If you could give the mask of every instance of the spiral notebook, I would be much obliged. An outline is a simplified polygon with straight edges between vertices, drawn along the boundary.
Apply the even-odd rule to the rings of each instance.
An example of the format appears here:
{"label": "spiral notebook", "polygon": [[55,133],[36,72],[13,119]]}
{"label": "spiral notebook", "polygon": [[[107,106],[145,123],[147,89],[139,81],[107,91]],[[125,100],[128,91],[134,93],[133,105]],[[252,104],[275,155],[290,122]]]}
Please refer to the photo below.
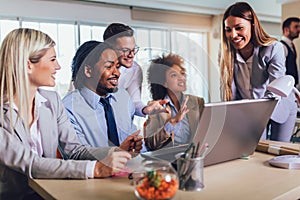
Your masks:
{"label": "spiral notebook", "polygon": [[[226,102],[212,103],[205,104],[205,106],[200,121],[199,120],[197,131],[193,140],[194,144],[198,143],[203,144],[208,143],[209,149],[204,160],[204,165],[206,166],[215,164],[248,156],[254,152],[262,134],[278,101],[277,99],[254,99],[250,100],[242,100]],[[150,152],[146,152],[141,154],[145,159],[167,160],[165,161],[174,162],[176,153],[184,152],[189,144],[185,144],[180,146],[165,148]]]}

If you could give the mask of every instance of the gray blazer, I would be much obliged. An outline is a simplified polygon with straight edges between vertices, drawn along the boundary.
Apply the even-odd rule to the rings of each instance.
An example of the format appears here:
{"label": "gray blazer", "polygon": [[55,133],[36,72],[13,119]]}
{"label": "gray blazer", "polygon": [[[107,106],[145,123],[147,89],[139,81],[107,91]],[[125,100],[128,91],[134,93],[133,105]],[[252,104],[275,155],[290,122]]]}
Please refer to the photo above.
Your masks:
{"label": "gray blazer", "polygon": [[[37,123],[40,128],[43,150],[43,157],[39,157],[30,150],[27,133],[25,129],[23,121],[17,117],[17,112],[13,111],[11,118],[7,108],[4,108],[4,118],[0,128],[0,199],[22,199],[27,194],[32,192],[28,185],[28,177],[33,178],[66,178],[87,179],[86,169],[89,161],[75,161],[78,160],[101,160],[107,155],[110,149],[109,147],[97,148],[86,147],[80,144],[78,140],[75,132],[68,118],[65,110],[60,98],[56,92],[43,90],[39,89],[40,94],[48,100],[40,108],[40,115]],[[63,152],[69,158],[68,160],[54,159],[59,144]],[[14,127],[14,134],[10,130],[10,121]]]}
{"label": "gray blazer", "polygon": [[[252,88],[252,94],[255,99],[266,97],[274,97],[275,95],[269,92],[266,88],[269,83],[278,78],[284,75],[286,70],[285,63],[286,58],[284,53],[284,49],[282,43],[275,41],[269,46],[254,47],[253,59],[251,79],[250,81]],[[271,117],[275,121],[279,123],[284,123],[288,118],[290,113],[291,107],[294,107],[296,98],[292,92],[287,98],[282,98],[277,105]],[[235,84],[236,80],[235,78],[232,85],[233,93],[233,99],[243,99],[243,97],[238,93]],[[235,59],[234,70],[234,74],[236,74],[238,70],[238,64]]]}

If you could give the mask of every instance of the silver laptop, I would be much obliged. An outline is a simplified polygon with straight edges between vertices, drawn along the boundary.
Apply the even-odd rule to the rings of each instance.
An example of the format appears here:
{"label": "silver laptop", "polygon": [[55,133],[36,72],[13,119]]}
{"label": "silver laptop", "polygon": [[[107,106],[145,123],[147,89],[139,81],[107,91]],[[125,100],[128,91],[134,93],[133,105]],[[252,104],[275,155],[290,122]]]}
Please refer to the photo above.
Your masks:
{"label": "silver laptop", "polygon": [[[204,161],[204,165],[206,166],[235,159],[250,155],[254,152],[262,134],[278,101],[277,99],[253,99],[251,100],[243,100],[215,103],[209,103],[205,105],[200,121],[199,120],[197,131],[193,140],[194,144],[198,143],[203,144],[208,143],[209,148]],[[150,152],[146,152],[141,154],[144,158],[149,159],[164,160],[172,162],[176,159],[175,155],[186,150],[189,144],[179,146],[166,148]]]}

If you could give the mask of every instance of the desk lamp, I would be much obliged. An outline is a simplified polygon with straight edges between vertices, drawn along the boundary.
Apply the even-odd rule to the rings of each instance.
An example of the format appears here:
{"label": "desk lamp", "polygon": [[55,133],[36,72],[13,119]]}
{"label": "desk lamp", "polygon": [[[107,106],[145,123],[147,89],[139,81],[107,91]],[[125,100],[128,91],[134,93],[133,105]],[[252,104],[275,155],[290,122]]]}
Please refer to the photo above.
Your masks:
{"label": "desk lamp", "polygon": [[[293,77],[289,75],[286,75],[272,81],[267,87],[267,91],[268,90],[273,93],[282,97],[286,97],[293,91],[299,99],[300,97],[300,93],[294,86],[295,81]],[[282,156],[278,156],[270,160],[269,161],[270,164],[274,166],[283,168],[292,169],[300,169],[300,156],[298,155],[284,155]]]}
{"label": "desk lamp", "polygon": [[287,97],[292,91],[299,97],[300,97],[300,93],[297,88],[294,87],[295,82],[293,76],[289,75],[286,75],[272,81],[267,87],[267,90],[282,97]]}

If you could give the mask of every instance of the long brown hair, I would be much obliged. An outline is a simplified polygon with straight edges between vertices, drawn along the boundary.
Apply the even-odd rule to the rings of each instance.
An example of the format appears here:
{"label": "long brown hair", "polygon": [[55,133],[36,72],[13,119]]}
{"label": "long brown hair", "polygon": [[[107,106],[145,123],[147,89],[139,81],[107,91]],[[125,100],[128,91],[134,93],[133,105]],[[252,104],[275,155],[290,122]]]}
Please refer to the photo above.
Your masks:
{"label": "long brown hair", "polygon": [[220,60],[221,84],[221,98],[226,101],[232,100],[232,85],[233,79],[234,63],[236,51],[234,47],[229,43],[231,42],[227,40],[225,32],[225,20],[230,16],[238,17],[250,21],[252,25],[251,29],[251,41],[254,46],[269,46],[272,42],[277,40],[276,38],[272,38],[265,32],[260,23],[254,11],[248,3],[242,2],[238,2],[228,7],[223,16],[222,23],[222,28],[221,33],[222,31],[221,54]]}

